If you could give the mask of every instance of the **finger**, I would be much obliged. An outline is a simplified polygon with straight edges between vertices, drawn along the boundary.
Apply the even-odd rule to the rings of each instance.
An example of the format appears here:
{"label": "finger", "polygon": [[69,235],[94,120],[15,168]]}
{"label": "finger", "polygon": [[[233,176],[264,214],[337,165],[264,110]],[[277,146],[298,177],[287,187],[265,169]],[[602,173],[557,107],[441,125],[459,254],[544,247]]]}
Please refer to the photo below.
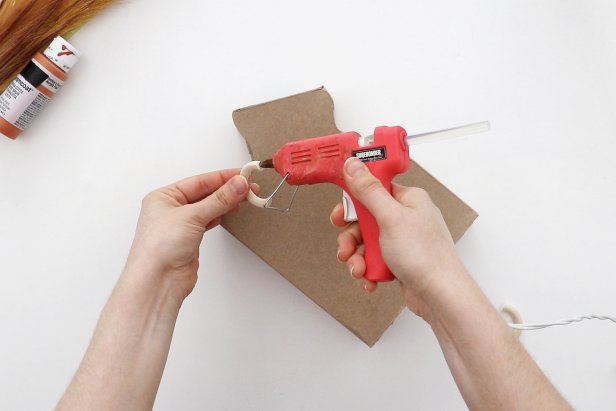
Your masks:
{"label": "finger", "polygon": [[261,191],[261,188],[259,184],[255,183],[250,183],[251,190],[257,195],[259,195]]}
{"label": "finger", "polygon": [[[256,183],[250,183],[250,187],[253,192],[257,195],[260,193],[261,189],[261,187]],[[233,208],[230,212],[232,213],[236,213],[240,211],[240,204],[237,205],[237,206]]]}
{"label": "finger", "polygon": [[[258,184],[254,183],[250,183],[250,187],[253,192],[258,195],[258,194],[261,190],[261,188]],[[232,213],[236,213],[240,211],[240,204],[239,204],[236,206],[231,210],[229,211]]]}
{"label": "finger", "polygon": [[162,188],[161,190],[176,199],[181,205],[190,204],[200,201],[214,192],[234,176],[239,174],[240,169],[226,169],[207,173],[187,178],[176,182]]}
{"label": "finger", "polygon": [[344,227],[349,224],[347,223],[349,222],[344,221],[344,212],[343,207],[341,202],[340,201],[333,209],[330,215],[330,222],[335,226],[340,227]]}
{"label": "finger", "polygon": [[354,254],[362,241],[361,232],[358,223],[353,223],[346,229],[339,234],[337,240],[338,248],[338,252],[337,256],[338,260],[342,262],[346,262],[350,256]]}
{"label": "finger", "polygon": [[196,216],[201,221],[205,221],[206,224],[215,219],[222,216],[235,208],[247,195],[249,185],[245,177],[238,175],[233,177],[212,194],[199,202],[193,205],[197,214]]}
{"label": "finger", "polygon": [[397,203],[376,177],[372,175],[363,162],[356,158],[352,157],[346,160],[344,167],[344,178],[350,193],[365,206],[378,221],[391,214],[392,209],[398,205]]}
{"label": "finger", "polygon": [[347,261],[347,267],[351,276],[354,278],[358,279],[362,278],[365,274],[366,269],[365,260],[363,256],[359,251],[350,257]]}
{"label": "finger", "polygon": [[373,282],[369,280],[364,279],[362,282],[362,286],[366,292],[370,293],[374,292],[377,288],[377,283]]}

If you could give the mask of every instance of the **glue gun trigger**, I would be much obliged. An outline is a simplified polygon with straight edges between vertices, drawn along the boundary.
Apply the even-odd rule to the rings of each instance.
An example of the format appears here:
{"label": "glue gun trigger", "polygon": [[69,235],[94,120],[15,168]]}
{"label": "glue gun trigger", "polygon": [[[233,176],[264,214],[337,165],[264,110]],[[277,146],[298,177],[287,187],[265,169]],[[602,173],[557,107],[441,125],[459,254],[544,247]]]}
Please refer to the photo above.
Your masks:
{"label": "glue gun trigger", "polygon": [[345,222],[354,222],[358,220],[356,210],[351,198],[347,192],[343,190],[342,192],[343,218]]}

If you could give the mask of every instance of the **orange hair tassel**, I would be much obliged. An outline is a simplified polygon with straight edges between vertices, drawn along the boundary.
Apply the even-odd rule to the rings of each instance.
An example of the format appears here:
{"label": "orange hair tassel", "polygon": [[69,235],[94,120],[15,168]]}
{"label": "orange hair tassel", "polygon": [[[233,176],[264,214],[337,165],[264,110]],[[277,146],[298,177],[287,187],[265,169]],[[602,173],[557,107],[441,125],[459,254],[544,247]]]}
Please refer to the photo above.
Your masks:
{"label": "orange hair tassel", "polygon": [[4,90],[12,80],[37,52],[41,51],[57,36],[68,37],[90,19],[116,0],[0,0],[0,92]]}

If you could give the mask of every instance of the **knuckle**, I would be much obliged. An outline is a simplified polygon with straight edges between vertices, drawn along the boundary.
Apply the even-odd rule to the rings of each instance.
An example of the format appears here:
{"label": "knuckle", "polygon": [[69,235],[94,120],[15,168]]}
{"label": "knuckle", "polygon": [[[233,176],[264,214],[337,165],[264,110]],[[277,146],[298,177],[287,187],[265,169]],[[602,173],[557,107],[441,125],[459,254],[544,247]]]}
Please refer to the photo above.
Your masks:
{"label": "knuckle", "polygon": [[337,235],[337,244],[339,245],[344,244],[344,242],[345,232],[343,231]]}
{"label": "knuckle", "polygon": [[352,242],[352,235],[346,230],[345,230],[338,234],[337,239],[337,243],[342,246]]}
{"label": "knuckle", "polygon": [[209,218],[205,217],[202,215],[197,214],[191,218],[194,223],[195,227],[199,227],[199,231],[203,231],[204,232],[209,230],[211,228],[207,228],[211,222]]}
{"label": "knuckle", "polygon": [[337,237],[337,241],[338,245],[343,246],[350,246],[355,248],[362,243],[360,229],[358,224],[351,224],[350,226],[339,233]]}
{"label": "knuckle", "polygon": [[141,204],[143,206],[148,206],[148,205],[153,203],[158,197],[158,191],[152,191],[144,196],[142,199]]}
{"label": "knuckle", "polygon": [[439,220],[445,221],[445,217],[444,217],[442,212],[440,208],[439,208],[435,205],[434,204],[432,208],[434,217]]}
{"label": "knuckle", "polygon": [[225,208],[231,208],[235,205],[234,204],[231,200],[230,196],[227,190],[223,188],[216,191],[215,192],[215,197],[218,202]]}
{"label": "knuckle", "polygon": [[375,178],[370,177],[365,180],[362,184],[361,190],[364,195],[370,195],[374,194],[374,193],[384,189],[380,181]]}
{"label": "knuckle", "polygon": [[430,196],[428,192],[424,189],[419,187],[409,187],[409,193],[414,197],[420,200],[430,200]]}
{"label": "knuckle", "polygon": [[387,213],[383,215],[379,223],[386,229],[390,229],[394,227],[399,226],[403,221],[405,217],[403,207],[397,206]]}
{"label": "knuckle", "polygon": [[410,206],[424,204],[431,204],[432,202],[431,198],[429,194],[425,189],[417,187],[406,187],[401,193],[398,198],[399,202],[406,206]]}

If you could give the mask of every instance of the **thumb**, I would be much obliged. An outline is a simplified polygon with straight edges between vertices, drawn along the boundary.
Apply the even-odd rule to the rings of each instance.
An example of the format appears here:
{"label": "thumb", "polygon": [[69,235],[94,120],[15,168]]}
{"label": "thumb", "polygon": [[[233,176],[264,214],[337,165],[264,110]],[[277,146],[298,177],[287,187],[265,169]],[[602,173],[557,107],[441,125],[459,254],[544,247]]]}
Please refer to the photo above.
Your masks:
{"label": "thumb", "polygon": [[375,218],[379,221],[389,215],[392,209],[398,204],[375,176],[373,176],[363,162],[354,157],[350,157],[344,164],[344,178],[347,186],[350,193],[366,207]]}
{"label": "thumb", "polygon": [[205,222],[206,224],[215,219],[224,215],[238,206],[240,202],[245,199],[249,188],[246,178],[240,175],[236,175],[230,179],[223,185],[214,192],[202,200],[192,205],[197,208],[197,212],[200,220]]}

